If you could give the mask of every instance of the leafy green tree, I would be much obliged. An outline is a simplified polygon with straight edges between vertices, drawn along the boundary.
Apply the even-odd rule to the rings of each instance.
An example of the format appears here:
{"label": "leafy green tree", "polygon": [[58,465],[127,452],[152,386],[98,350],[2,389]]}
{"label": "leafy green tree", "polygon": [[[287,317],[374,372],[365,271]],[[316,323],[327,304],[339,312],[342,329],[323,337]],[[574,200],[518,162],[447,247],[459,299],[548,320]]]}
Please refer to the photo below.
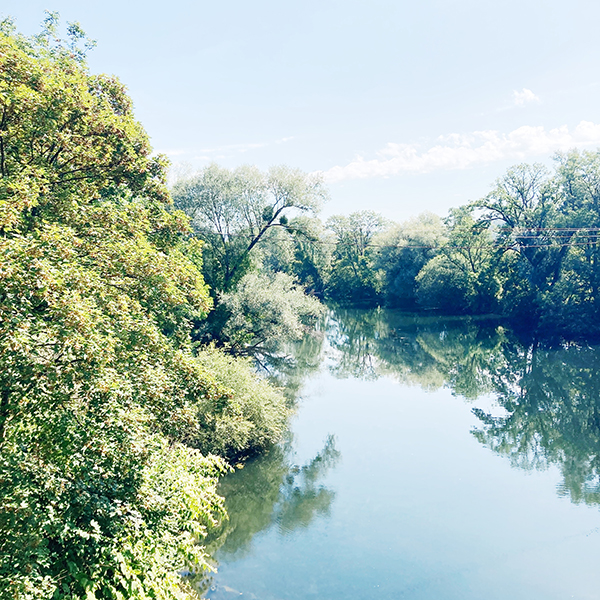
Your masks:
{"label": "leafy green tree", "polygon": [[261,262],[262,268],[272,272],[284,272],[295,277],[308,293],[322,300],[326,297],[327,282],[330,277],[333,248],[335,244],[330,233],[325,228],[320,219],[303,214],[292,218],[285,229],[278,228],[271,231],[261,248],[263,258]]}
{"label": "leafy green tree", "polygon": [[504,311],[520,329],[528,329],[549,335],[584,336],[597,335],[599,330],[593,326],[600,309],[598,302],[598,235],[600,224],[598,208],[600,173],[600,160],[597,153],[573,151],[557,157],[557,171],[552,177],[543,167],[523,165],[510,169],[488,196],[474,205],[483,211],[479,219],[480,224],[492,223],[495,228],[497,251],[497,276],[502,285],[501,302]]}
{"label": "leafy green tree", "polygon": [[428,262],[421,270],[416,278],[418,300],[422,307],[435,309],[451,314],[467,314],[493,312],[497,307],[496,299],[500,289],[495,270],[497,260],[493,240],[486,223],[481,223],[474,220],[470,206],[450,210],[450,215],[446,221],[447,231],[447,242],[440,248],[440,253]]}
{"label": "leafy green tree", "polygon": [[376,267],[384,272],[384,280],[383,289],[387,306],[409,310],[417,309],[416,288],[416,277],[425,264],[436,255],[445,238],[445,231],[442,221],[438,216],[431,213],[424,213],[402,224],[397,224],[389,228],[377,237],[377,243],[381,246],[376,262]]}
{"label": "leafy green tree", "polygon": [[204,273],[208,284],[216,291],[228,291],[240,280],[250,267],[254,249],[264,240],[267,233],[274,228],[289,228],[289,217],[297,213],[315,213],[328,195],[320,177],[282,166],[272,168],[266,174],[254,167],[244,166],[232,171],[212,164],[193,177],[180,180],[173,188],[174,205],[190,216],[195,232],[206,242]]}
{"label": "leafy green tree", "polygon": [[[207,321],[195,320],[195,339],[203,342],[214,341],[235,354],[251,355],[260,362],[267,356],[276,353],[277,346],[300,336],[304,326],[320,314],[319,302],[305,296],[304,289],[294,281],[297,249],[302,247],[302,241],[313,239],[314,222],[302,215],[316,212],[327,195],[320,178],[284,167],[273,168],[266,174],[253,167],[245,166],[232,171],[211,165],[193,177],[180,180],[173,189],[175,203],[192,217],[195,232],[205,243],[202,256],[206,276],[217,306]],[[314,284],[316,278],[307,274],[305,279]],[[316,279],[316,284],[323,288],[323,282]],[[312,275],[319,275],[314,268]]]}
{"label": "leafy green tree", "polygon": [[[4,22],[0,36],[0,404],[0,597],[25,599],[60,598],[188,598],[190,590],[177,574],[187,563],[207,567],[206,555],[198,542],[223,516],[223,504],[216,492],[217,476],[227,468],[222,458],[205,458],[197,448],[236,455],[245,444],[263,447],[282,430],[277,393],[263,394],[265,403],[247,398],[255,389],[215,377],[209,364],[191,353],[191,322],[205,317],[212,303],[201,273],[188,255],[199,256],[199,245],[192,241],[183,246],[180,236],[189,234],[186,216],[170,210],[163,159],[153,158],[145,131],[134,119],[130,101],[117,79],[90,74],[75,43],[82,40],[79,28],[71,26],[69,44],[53,42],[57,19],[50,15],[45,32],[38,38],[24,38]],[[237,425],[226,448],[215,434],[213,442],[188,436],[210,419],[214,431],[226,430],[233,417]]]}
{"label": "leafy green tree", "polygon": [[483,212],[479,220],[481,225],[492,224],[496,227],[496,245],[503,260],[497,264],[503,287],[502,300],[503,309],[520,328],[535,328],[539,320],[544,295],[558,281],[562,263],[568,251],[568,244],[555,228],[557,224],[557,187],[544,166],[536,164],[532,166],[524,164],[509,169],[505,175],[496,182],[496,187],[483,199],[472,205]]}
{"label": "leafy green tree", "polygon": [[193,411],[190,418],[190,411],[180,420],[181,426],[178,439],[185,440],[186,444],[199,449],[206,454],[217,454],[231,460],[239,460],[266,450],[281,440],[285,431],[289,410],[286,399],[279,391],[257,375],[248,359],[239,359],[210,347],[202,350],[196,355],[196,360],[205,370],[213,375],[218,385],[230,392],[226,398],[206,395],[197,403],[190,406]]}
{"label": "leafy green tree", "polygon": [[249,273],[240,282],[235,290],[221,296],[221,307],[227,311],[228,318],[222,329],[222,338],[236,354],[259,356],[276,354],[284,342],[300,339],[309,325],[313,324],[323,312],[323,307],[317,299],[305,294],[303,288],[295,284],[292,277],[283,273],[277,273],[271,277],[267,274]]}
{"label": "leafy green tree", "polygon": [[545,293],[540,329],[556,329],[567,335],[576,335],[587,337],[591,334],[599,335],[600,331],[596,325],[600,311],[600,251],[598,247],[600,240],[600,152],[571,152],[557,157],[558,167],[555,179],[558,189],[556,232],[557,244],[561,244],[564,255],[556,283]]}
{"label": "leafy green tree", "polygon": [[445,314],[472,314],[472,305],[476,296],[475,277],[461,262],[448,260],[447,255],[443,254],[435,257],[427,263],[419,273],[416,279],[417,289],[417,296],[419,303],[423,308],[437,310]]}
{"label": "leafy green tree", "polygon": [[12,33],[10,23],[5,22],[1,33],[0,76],[1,111],[0,124],[0,226],[5,233],[27,230],[43,219],[53,222],[65,222],[77,216],[81,203],[88,204],[126,187],[129,192],[162,201],[167,198],[164,175],[164,157],[151,158],[148,139],[141,125],[134,119],[131,102],[123,86],[117,79],[103,75],[90,75],[79,55],[71,59],[72,49],[60,46],[53,48],[48,41],[53,35],[54,20],[50,19],[47,30],[38,38],[32,40]]}
{"label": "leafy green tree", "polygon": [[273,227],[265,234],[261,243],[257,246],[253,252],[254,256],[255,270],[273,275],[279,273],[293,274],[293,267],[295,259],[295,240],[288,228],[278,227]]}
{"label": "leafy green tree", "polygon": [[372,211],[361,211],[353,213],[346,217],[337,215],[328,219],[326,225],[335,235],[335,248],[333,254],[331,273],[328,284],[328,294],[330,298],[340,303],[361,306],[375,306],[382,300],[382,280],[381,273],[375,269],[375,261],[377,249],[374,243],[376,235],[385,229],[386,221],[381,215]]}

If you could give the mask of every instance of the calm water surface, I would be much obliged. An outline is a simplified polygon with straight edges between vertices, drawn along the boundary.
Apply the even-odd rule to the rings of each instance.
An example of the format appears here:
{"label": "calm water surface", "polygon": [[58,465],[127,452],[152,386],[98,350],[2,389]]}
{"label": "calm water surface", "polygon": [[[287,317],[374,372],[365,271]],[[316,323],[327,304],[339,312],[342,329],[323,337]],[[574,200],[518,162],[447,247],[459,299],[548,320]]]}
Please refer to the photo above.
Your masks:
{"label": "calm water surface", "polygon": [[574,346],[550,349],[536,343],[520,344],[493,323],[482,321],[417,319],[383,311],[340,311],[330,314],[321,337],[308,339],[295,350],[295,367],[281,374],[298,407],[287,443],[223,480],[222,491],[228,499],[230,520],[210,543],[218,562],[218,573],[198,586],[209,599],[303,600],[307,599],[514,600],[600,599],[600,354],[597,349]]}

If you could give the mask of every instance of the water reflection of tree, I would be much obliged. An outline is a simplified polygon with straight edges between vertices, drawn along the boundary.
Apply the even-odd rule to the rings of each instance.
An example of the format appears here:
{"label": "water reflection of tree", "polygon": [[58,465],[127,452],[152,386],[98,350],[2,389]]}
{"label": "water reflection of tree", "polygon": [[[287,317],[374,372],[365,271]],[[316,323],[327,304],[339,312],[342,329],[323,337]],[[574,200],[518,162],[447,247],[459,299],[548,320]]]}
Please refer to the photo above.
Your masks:
{"label": "water reflection of tree", "polygon": [[[330,436],[319,453],[303,467],[292,463],[291,443],[276,447],[266,454],[248,462],[244,467],[223,478],[220,484],[220,492],[226,499],[226,508],[229,516],[220,529],[212,533],[207,542],[207,552],[217,559],[226,557],[230,558],[242,556],[250,550],[252,540],[257,533],[274,526],[284,536],[298,529],[308,527],[317,516],[328,515],[335,493],[323,485],[322,481],[328,470],[336,465],[341,453],[336,449],[334,436]],[[193,584],[201,594],[206,593],[212,582],[212,577],[199,576]]]}
{"label": "water reflection of tree", "polygon": [[324,315],[316,324],[314,328],[306,332],[300,340],[289,342],[280,348],[279,354],[275,355],[264,356],[262,361],[256,365],[259,372],[265,376],[276,386],[282,390],[289,402],[290,406],[294,405],[301,392],[302,387],[307,378],[314,375],[321,368],[325,331],[328,326],[328,316]]}
{"label": "water reflection of tree", "polygon": [[346,310],[334,312],[328,339],[335,361],[330,370],[338,377],[357,377],[371,379],[386,375],[429,390],[446,386],[456,394],[472,400],[483,394],[493,394],[505,414],[497,417],[478,409],[473,410],[482,423],[473,433],[479,441],[494,451],[509,458],[514,466],[526,469],[543,469],[554,463],[560,469],[563,479],[558,492],[576,502],[600,505],[600,353],[598,349],[573,345],[551,348],[530,342],[522,343],[492,321],[467,319],[422,318],[394,312]]}
{"label": "water reflection of tree", "polygon": [[495,374],[494,385],[498,402],[507,412],[502,416],[494,416],[479,410],[475,410],[483,425],[473,433],[478,440],[496,452],[508,457],[513,465],[526,469],[544,469],[555,463],[561,470],[563,481],[558,490],[560,495],[568,496],[574,503],[600,504],[600,354],[596,348],[572,346],[552,349],[533,344],[526,347],[516,343],[502,345],[504,364]]}
{"label": "water reflection of tree", "polygon": [[388,335],[388,324],[382,317],[380,309],[371,311],[359,310],[337,309],[331,316],[327,333],[327,337],[333,359],[329,370],[337,377],[344,378],[350,376],[367,380],[376,379],[379,375],[376,354],[377,341]]}
{"label": "water reflection of tree", "polygon": [[448,385],[458,394],[472,399],[489,390],[489,371],[493,364],[493,356],[503,338],[502,331],[493,322],[483,320],[426,318],[383,310],[371,311],[347,310],[335,310],[331,320],[333,324],[328,333],[329,344],[334,350],[334,363],[330,368],[333,374],[339,377],[356,377],[364,379],[373,379],[383,375],[392,376],[407,384],[416,384],[430,391]]}

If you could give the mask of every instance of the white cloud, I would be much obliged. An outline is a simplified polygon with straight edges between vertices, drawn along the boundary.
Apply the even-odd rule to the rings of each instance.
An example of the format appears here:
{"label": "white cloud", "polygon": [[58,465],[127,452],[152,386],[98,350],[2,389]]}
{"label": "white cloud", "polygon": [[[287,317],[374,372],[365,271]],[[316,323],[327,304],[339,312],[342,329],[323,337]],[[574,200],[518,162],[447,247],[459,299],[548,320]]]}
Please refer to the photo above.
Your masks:
{"label": "white cloud", "polygon": [[483,164],[506,159],[525,160],[532,156],[547,155],[557,151],[566,151],[576,146],[587,146],[600,145],[600,124],[582,120],[571,132],[566,125],[548,131],[542,126],[523,126],[505,134],[492,130],[480,131],[469,134],[452,134],[438,137],[436,144],[422,152],[417,144],[408,144],[389,143],[377,153],[377,158],[367,160],[360,156],[345,166],[336,166],[324,172],[325,179],[331,183],[349,179],[359,179],[394,176],[404,173],[425,173],[440,170],[464,169],[479,164]]}
{"label": "white cloud", "polygon": [[530,90],[524,87],[522,91],[513,91],[513,98],[515,106],[522,106],[529,103],[540,103],[541,101],[539,97]]}

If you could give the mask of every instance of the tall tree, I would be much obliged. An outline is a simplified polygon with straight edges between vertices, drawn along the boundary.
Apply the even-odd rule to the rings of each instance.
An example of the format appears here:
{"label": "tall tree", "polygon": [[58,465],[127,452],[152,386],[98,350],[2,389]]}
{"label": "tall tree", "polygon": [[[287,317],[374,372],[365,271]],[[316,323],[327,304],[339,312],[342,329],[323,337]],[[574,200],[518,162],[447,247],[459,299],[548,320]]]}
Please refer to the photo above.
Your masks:
{"label": "tall tree", "polygon": [[266,174],[254,167],[244,166],[231,171],[214,164],[207,167],[194,176],[177,182],[172,191],[176,208],[182,209],[189,215],[197,235],[206,242],[204,272],[207,281],[214,290],[228,291],[246,273],[250,264],[253,249],[263,241],[268,231],[274,228],[289,228],[289,217],[299,213],[316,213],[328,195],[320,176],[306,174],[298,170],[282,166],[271,168]]}
{"label": "tall tree", "polygon": [[386,305],[407,310],[413,310],[417,307],[416,292],[416,277],[423,266],[437,254],[445,239],[445,229],[440,217],[431,213],[424,213],[403,223],[392,226],[377,238],[377,243],[381,246],[375,265],[384,272],[384,289]]}
{"label": "tall tree", "polygon": [[376,305],[381,301],[382,279],[382,272],[375,270],[375,260],[377,252],[377,248],[374,242],[377,234],[384,230],[387,221],[379,214],[373,211],[361,211],[352,213],[348,217],[336,215],[327,220],[326,225],[335,235],[335,246],[333,254],[332,267],[328,287],[328,292],[331,298],[342,303],[366,306]]}
{"label": "tall tree", "polygon": [[561,263],[556,285],[552,286],[545,298],[543,321],[547,323],[561,323],[563,329],[588,335],[592,332],[599,333],[597,325],[600,310],[600,152],[572,152],[557,157],[558,165],[556,179],[559,192],[557,210],[559,217],[556,221],[556,232],[558,240],[563,244],[562,251],[565,255]]}
{"label": "tall tree", "polygon": [[598,301],[598,287],[600,280],[598,247],[600,228],[600,161],[598,153],[573,151],[557,157],[558,167],[553,177],[540,165],[522,165],[510,169],[488,196],[473,205],[483,211],[478,221],[495,225],[497,251],[501,259],[498,263],[498,276],[502,284],[502,303],[504,310],[522,327],[545,329],[549,333],[573,335],[589,335],[595,328],[589,325],[581,326],[584,321],[595,323],[600,307]]}
{"label": "tall tree", "polygon": [[467,206],[451,210],[449,217],[445,220],[447,230],[445,243],[440,247],[439,254],[431,259],[421,270],[416,278],[417,296],[420,305],[426,308],[435,308],[447,313],[455,314],[492,312],[497,309],[497,297],[500,287],[496,274],[496,268],[498,257],[488,223],[474,220],[472,207]]}
{"label": "tall tree", "polygon": [[178,573],[185,564],[208,565],[199,541],[223,514],[222,500],[216,495],[216,476],[226,468],[222,459],[203,457],[199,450],[219,449],[235,456],[241,439],[262,448],[281,431],[283,408],[280,394],[253,389],[243,397],[228,381],[219,380],[191,350],[190,321],[205,317],[212,303],[200,271],[182,250],[181,235],[190,232],[185,214],[170,211],[163,159],[153,158],[147,136],[133,114],[130,101],[118,79],[90,74],[75,45],[81,30],[71,25],[71,43],[55,43],[56,17],[51,14],[41,37],[23,38],[5,21],[0,32],[0,422],[0,597],[26,599],[152,598],[179,599],[189,597]]}
{"label": "tall tree", "polygon": [[484,198],[472,205],[482,212],[478,222],[483,225],[490,224],[495,227],[497,251],[502,255],[502,261],[499,265],[503,286],[503,304],[505,312],[518,321],[522,327],[535,327],[539,320],[544,293],[558,281],[562,262],[567,253],[570,236],[563,237],[557,227],[557,192],[555,182],[546,168],[540,164],[531,165],[523,164],[510,168],[505,175],[497,181],[494,189]]}

